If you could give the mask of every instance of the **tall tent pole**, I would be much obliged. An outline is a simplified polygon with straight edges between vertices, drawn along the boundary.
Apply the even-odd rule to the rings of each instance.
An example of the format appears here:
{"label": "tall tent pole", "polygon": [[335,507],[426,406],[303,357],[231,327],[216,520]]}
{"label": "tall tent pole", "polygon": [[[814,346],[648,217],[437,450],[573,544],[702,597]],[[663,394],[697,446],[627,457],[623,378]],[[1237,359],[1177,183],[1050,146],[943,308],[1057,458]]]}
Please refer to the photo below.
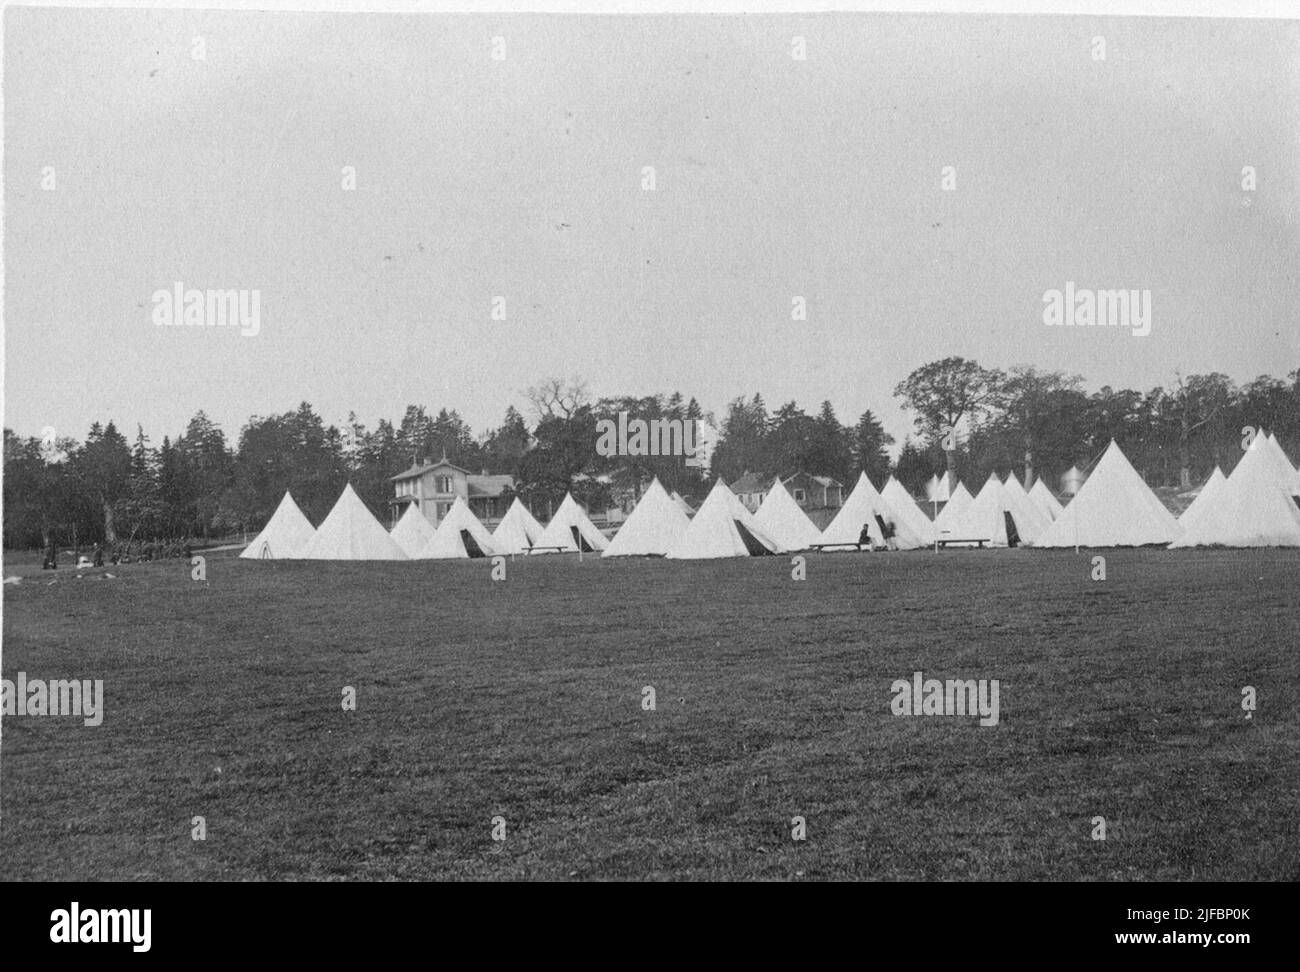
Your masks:
{"label": "tall tent pole", "polygon": [[[1078,536],[1079,530],[1079,511],[1076,507],[1074,518],[1075,552],[1079,553],[1079,540]],[[1075,491],[1071,499],[1072,506],[1076,501],[1081,487],[1076,487]]]}

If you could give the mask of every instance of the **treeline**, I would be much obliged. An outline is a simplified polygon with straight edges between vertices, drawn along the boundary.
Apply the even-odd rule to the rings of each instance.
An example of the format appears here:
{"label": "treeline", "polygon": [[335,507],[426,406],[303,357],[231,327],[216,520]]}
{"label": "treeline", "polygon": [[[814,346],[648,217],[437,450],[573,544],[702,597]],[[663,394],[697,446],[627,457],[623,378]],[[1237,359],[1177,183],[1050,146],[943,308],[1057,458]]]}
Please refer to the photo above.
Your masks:
{"label": "treeline", "polygon": [[507,408],[502,425],[476,436],[456,411],[443,409],[432,415],[424,406],[410,405],[398,424],[383,418],[370,430],[352,414],[342,428],[326,424],[308,402],[285,414],[249,419],[235,443],[203,411],[191,418],[183,435],[154,447],[141,427],[130,442],[112,421],[93,424],[85,439],[23,437],[4,429],[4,546],[30,549],[53,541],[77,546],[192,537],[206,540],[260,529],[288,489],[314,523],[323,519],[348,481],[381,521],[394,494],[391,478],[418,461],[445,459],[474,473],[510,474],[518,480],[517,494],[541,514],[556,508],[567,490],[594,508],[610,501],[614,491],[657,475],[670,488],[698,494],[703,471],[686,466],[684,456],[604,457],[596,454],[598,420],[626,411],[641,418],[703,419],[699,403],[676,394],[591,401],[583,382],[551,380],[527,391],[536,418],[531,426],[514,406]]}
{"label": "treeline", "polygon": [[[933,473],[947,467],[975,489],[992,473],[1015,472],[1025,483],[1041,476],[1055,489],[1059,475],[1075,464],[1086,470],[1114,438],[1151,487],[1172,486],[1187,488],[1204,480],[1217,464],[1228,474],[1240,458],[1244,427],[1272,430],[1293,453],[1300,444],[1300,368],[1290,372],[1285,380],[1263,375],[1240,387],[1224,374],[1177,375],[1170,386],[1143,391],[1105,387],[1088,393],[1080,376],[1020,366],[1005,370],[987,369],[972,361],[952,357],[920,367],[893,390],[915,417],[918,438],[905,440],[894,471],[901,482],[916,493]],[[957,429],[947,444],[945,433]]]}
{"label": "treeline", "polygon": [[24,438],[4,429],[4,542],[7,547],[32,547],[49,541],[85,546],[90,543],[183,537],[210,538],[261,528],[288,488],[308,517],[319,523],[348,481],[381,518],[393,493],[388,479],[410,466],[413,456],[447,458],[474,471],[485,465],[512,472],[529,443],[529,431],[520,413],[509,408],[503,426],[476,440],[457,412],[444,410],[432,417],[423,406],[409,406],[399,425],[383,419],[369,431],[352,414],[343,429],[325,423],[305,401],[293,412],[249,419],[233,446],[221,428],[200,411],[174,442],[165,437],[156,449],[140,427],[130,443],[112,423],[93,425],[85,440]]}
{"label": "treeline", "polygon": [[[445,458],[471,471],[513,475],[521,498],[543,516],[569,491],[593,509],[657,475],[669,490],[700,498],[714,476],[733,481],[747,471],[771,477],[801,471],[834,477],[849,485],[865,470],[878,487],[891,472],[914,493],[945,465],[976,489],[992,471],[1054,480],[1073,464],[1086,468],[1113,437],[1152,486],[1199,483],[1217,463],[1228,473],[1236,462],[1245,425],[1275,431],[1287,447],[1300,448],[1300,368],[1283,379],[1262,376],[1240,387],[1223,374],[1180,376],[1167,388],[1086,391],[1082,377],[1024,367],[998,371],[958,357],[919,367],[892,391],[916,420],[895,464],[889,458],[894,441],[869,409],[851,425],[842,425],[828,400],[811,415],[791,401],[770,412],[761,394],[735,399],[718,420],[678,393],[593,400],[582,380],[551,379],[527,390],[532,422],[511,405],[500,426],[475,435],[456,411],[411,405],[396,424],[384,418],[369,430],[352,414],[342,428],[326,424],[307,402],[282,415],[250,417],[234,443],[201,411],[190,420],[183,435],[154,446],[141,427],[130,442],[112,422],[93,424],[85,439],[22,437],[4,429],[4,544],[11,547],[178,538],[213,538],[260,529],[288,488],[313,522],[320,522],[348,481],[378,517],[386,517],[392,478],[418,460]],[[685,456],[604,456],[597,453],[598,423],[622,413],[641,419],[706,420],[718,430],[708,470],[687,465]]]}
{"label": "treeline", "polygon": [[895,442],[869,409],[851,427],[840,424],[830,401],[823,401],[816,415],[809,415],[792,400],[770,414],[760,392],[749,399],[739,398],[729,404],[711,460],[712,471],[730,483],[748,471],[767,476],[788,475],[797,471],[829,476],[851,485],[861,470],[881,484],[890,471],[889,447]]}
{"label": "treeline", "polygon": [[833,476],[850,486],[862,470],[880,487],[890,473],[916,495],[933,474],[949,469],[976,490],[993,471],[1002,476],[1013,470],[1024,482],[1044,476],[1055,489],[1059,475],[1076,464],[1085,470],[1114,438],[1151,486],[1189,486],[1202,481],[1217,464],[1229,473],[1239,456],[1244,426],[1273,430],[1293,450],[1300,446],[1300,368],[1283,380],[1264,375],[1240,387],[1224,374],[1177,376],[1170,387],[1142,391],[1105,387],[1089,393],[1080,376],[1020,366],[1005,370],[984,368],[975,361],[952,357],[917,368],[892,391],[915,419],[915,433],[906,437],[896,462],[891,463],[888,448],[896,443],[869,409],[852,427],[841,426],[827,401],[814,417],[790,402],[770,414],[761,394],[731,401],[713,457],[713,471],[731,482],[747,470],[771,477],[801,470]]}

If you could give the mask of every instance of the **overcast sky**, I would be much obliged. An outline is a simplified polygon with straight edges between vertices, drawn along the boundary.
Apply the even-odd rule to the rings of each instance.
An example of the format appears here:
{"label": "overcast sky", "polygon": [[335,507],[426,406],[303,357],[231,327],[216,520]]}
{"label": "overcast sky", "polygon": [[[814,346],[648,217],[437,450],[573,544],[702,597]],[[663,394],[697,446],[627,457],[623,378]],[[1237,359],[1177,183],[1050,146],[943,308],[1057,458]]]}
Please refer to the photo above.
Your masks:
{"label": "overcast sky", "polygon": [[[156,445],[203,408],[235,439],[245,419],[312,402],[327,421],[399,419],[408,402],[456,409],[481,433],[542,376],[583,375],[596,395],[680,390],[721,415],[729,398],[761,391],[772,410],[793,397],[810,412],[828,397],[846,424],[871,407],[900,441],[912,424],[890,393],[915,366],[955,353],[994,367],[1025,363],[1083,374],[1089,387],[1166,385],[1176,372],[1224,371],[1239,381],[1300,368],[1300,24],[1274,21],[935,16],[466,17],[8,9],[5,14],[5,425],[30,435],[49,425],[80,440],[93,420],[114,419],[130,439],[139,421]],[[1044,326],[1043,292],[1066,286],[1151,290],[1152,333]],[[187,287],[260,290],[261,331],[154,326],[152,295],[178,281]],[[791,321],[792,296],[807,298],[808,321]],[[505,297],[506,321],[490,320],[492,297]],[[356,167],[356,191],[341,189],[343,166]],[[807,60],[791,58],[793,36],[806,37]],[[943,166],[956,167],[956,190],[942,189]],[[43,167],[53,166],[57,189],[41,190]],[[654,166],[656,190],[642,190],[643,167]],[[492,60],[492,37],[505,38],[505,60]],[[1242,189],[1243,166],[1255,168],[1256,190]]]}

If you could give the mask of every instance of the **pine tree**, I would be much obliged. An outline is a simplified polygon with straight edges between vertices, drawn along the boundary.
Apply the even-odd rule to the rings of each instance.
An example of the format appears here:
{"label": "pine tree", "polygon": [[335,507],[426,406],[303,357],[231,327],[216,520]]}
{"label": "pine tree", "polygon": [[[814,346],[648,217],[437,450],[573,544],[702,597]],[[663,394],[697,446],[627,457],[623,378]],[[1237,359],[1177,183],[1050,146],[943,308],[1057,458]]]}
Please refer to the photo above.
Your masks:
{"label": "pine tree", "polygon": [[853,479],[860,472],[866,472],[875,484],[883,483],[889,472],[889,457],[887,448],[894,443],[894,438],[884,431],[883,426],[869,408],[861,416],[854,430],[852,450],[853,468]]}

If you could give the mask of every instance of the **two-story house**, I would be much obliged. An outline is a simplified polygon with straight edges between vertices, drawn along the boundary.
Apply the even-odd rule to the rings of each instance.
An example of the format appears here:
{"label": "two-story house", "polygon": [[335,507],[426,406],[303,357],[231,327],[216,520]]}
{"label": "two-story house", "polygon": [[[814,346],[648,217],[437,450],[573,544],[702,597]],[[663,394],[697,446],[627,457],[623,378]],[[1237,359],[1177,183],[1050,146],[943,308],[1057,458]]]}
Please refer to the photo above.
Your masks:
{"label": "two-story house", "polygon": [[445,456],[437,462],[416,463],[390,480],[394,485],[395,495],[389,502],[392,523],[396,522],[413,502],[433,527],[437,527],[458,496],[466,501],[474,515],[490,527],[504,515],[506,510],[501,494],[515,485],[511,475],[474,474],[449,462]]}

